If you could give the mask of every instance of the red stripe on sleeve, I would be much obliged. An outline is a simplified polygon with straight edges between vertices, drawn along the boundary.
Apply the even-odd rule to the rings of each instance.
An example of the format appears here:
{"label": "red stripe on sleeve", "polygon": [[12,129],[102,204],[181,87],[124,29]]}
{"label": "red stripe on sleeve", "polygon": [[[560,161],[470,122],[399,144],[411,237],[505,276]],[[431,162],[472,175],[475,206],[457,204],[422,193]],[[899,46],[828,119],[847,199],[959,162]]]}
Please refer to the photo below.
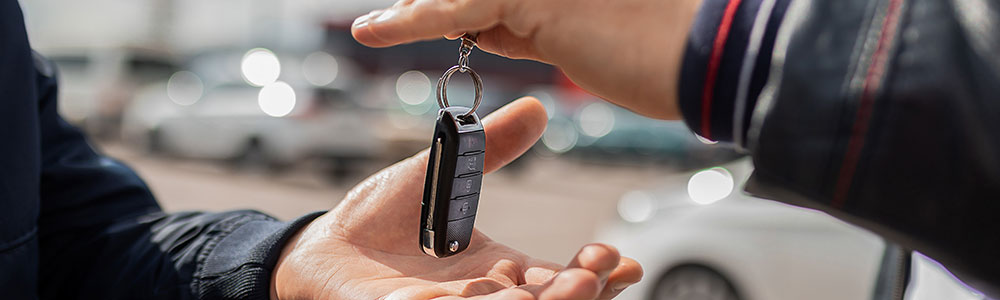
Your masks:
{"label": "red stripe on sleeve", "polygon": [[723,55],[724,47],[741,0],[731,0],[728,4],[725,12],[719,26],[713,46],[705,80],[702,101],[701,136],[711,140],[711,116],[712,100],[714,96],[714,90]]}
{"label": "red stripe on sleeve", "polygon": [[887,13],[883,24],[877,46],[868,69],[862,89],[862,94],[859,100],[860,104],[852,128],[847,150],[840,170],[832,203],[833,208],[843,208],[847,199],[859,159],[861,151],[864,147],[874,103],[877,98],[877,93],[880,88],[887,69],[887,62],[891,46],[897,30],[901,8],[904,0],[890,0]]}

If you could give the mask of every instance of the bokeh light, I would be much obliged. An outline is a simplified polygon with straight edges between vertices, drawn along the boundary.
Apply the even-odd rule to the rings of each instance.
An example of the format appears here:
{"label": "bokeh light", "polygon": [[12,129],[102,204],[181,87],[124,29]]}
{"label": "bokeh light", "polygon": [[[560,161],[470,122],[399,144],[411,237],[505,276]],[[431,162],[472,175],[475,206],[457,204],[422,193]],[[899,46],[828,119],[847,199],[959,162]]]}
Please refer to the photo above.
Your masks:
{"label": "bokeh light", "polygon": [[396,93],[399,98],[404,104],[413,105],[419,105],[424,103],[430,97],[431,89],[431,83],[429,78],[422,72],[413,70],[402,73],[398,78],[395,85]]}
{"label": "bokeh light", "polygon": [[258,95],[258,105],[263,112],[274,117],[282,117],[288,114],[294,109],[296,101],[296,96],[292,87],[284,82],[279,81],[263,86]]}
{"label": "bokeh light", "polygon": [[705,205],[711,204],[723,199],[730,195],[734,187],[734,181],[730,172],[724,168],[716,167],[698,172],[691,177],[688,183],[688,193],[692,201],[698,204]]}
{"label": "bokeh light", "polygon": [[576,145],[579,138],[574,125],[566,119],[552,119],[549,123],[541,139],[546,148],[555,153],[563,153],[573,149]]}
{"label": "bokeh light", "polygon": [[316,86],[325,86],[335,81],[339,73],[339,67],[337,59],[328,53],[324,52],[315,52],[308,55],[303,61],[302,69],[303,75],[308,82]]}
{"label": "bokeh light", "polygon": [[261,48],[256,48],[248,51],[243,57],[241,64],[241,72],[244,79],[251,85],[261,87],[275,82],[280,75],[281,68],[280,63],[277,57],[274,53],[267,49]]}
{"label": "bokeh light", "polygon": [[610,105],[600,102],[594,102],[584,107],[580,112],[578,116],[579,127],[582,133],[589,136],[597,138],[602,137],[610,133],[614,126],[615,121],[614,112],[609,106]]}
{"label": "bokeh light", "polygon": [[167,83],[167,94],[169,99],[173,102],[179,105],[186,106],[194,104],[203,96],[204,90],[204,84],[200,77],[194,73],[189,71],[180,71],[171,75]]}
{"label": "bokeh light", "polygon": [[625,194],[619,202],[617,208],[619,214],[622,219],[626,221],[636,223],[645,221],[652,217],[656,207],[654,200],[651,196],[644,192],[638,191],[632,191]]}

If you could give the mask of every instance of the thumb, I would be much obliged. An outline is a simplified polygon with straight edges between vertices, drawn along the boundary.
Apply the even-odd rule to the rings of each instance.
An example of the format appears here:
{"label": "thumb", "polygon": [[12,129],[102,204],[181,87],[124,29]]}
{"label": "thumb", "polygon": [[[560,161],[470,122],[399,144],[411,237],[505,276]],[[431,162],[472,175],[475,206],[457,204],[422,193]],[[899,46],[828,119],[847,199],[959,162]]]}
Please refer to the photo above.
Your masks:
{"label": "thumb", "polygon": [[486,137],[486,148],[484,172],[489,173],[498,169],[519,157],[533,145],[543,133],[547,123],[547,115],[543,105],[536,99],[532,97],[523,97],[501,108],[487,116],[483,121]]}
{"label": "thumb", "polygon": [[[482,119],[486,137],[484,173],[490,173],[495,171],[519,157],[531,147],[541,136],[547,124],[547,116],[543,105],[535,97],[523,97],[504,106]],[[425,173],[430,150],[426,149],[403,162],[407,162],[420,173]]]}

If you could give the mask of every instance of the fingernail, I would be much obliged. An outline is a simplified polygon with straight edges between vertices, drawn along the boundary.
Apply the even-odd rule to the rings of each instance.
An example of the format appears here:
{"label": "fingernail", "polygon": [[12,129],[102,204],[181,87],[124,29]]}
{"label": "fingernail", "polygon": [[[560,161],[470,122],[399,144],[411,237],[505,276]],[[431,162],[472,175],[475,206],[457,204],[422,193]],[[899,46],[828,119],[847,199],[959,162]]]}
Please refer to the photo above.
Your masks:
{"label": "fingernail", "polygon": [[370,20],[373,14],[380,13],[379,9],[371,12],[356,19],[355,20],[352,25],[353,28],[362,28],[368,25]]}
{"label": "fingernail", "polygon": [[396,10],[394,9],[384,10],[380,15],[377,16],[373,22],[374,23],[381,23],[389,20],[393,18],[398,14]]}
{"label": "fingernail", "polygon": [[627,288],[632,285],[629,283],[617,283],[612,287],[612,291],[615,292],[619,292]]}

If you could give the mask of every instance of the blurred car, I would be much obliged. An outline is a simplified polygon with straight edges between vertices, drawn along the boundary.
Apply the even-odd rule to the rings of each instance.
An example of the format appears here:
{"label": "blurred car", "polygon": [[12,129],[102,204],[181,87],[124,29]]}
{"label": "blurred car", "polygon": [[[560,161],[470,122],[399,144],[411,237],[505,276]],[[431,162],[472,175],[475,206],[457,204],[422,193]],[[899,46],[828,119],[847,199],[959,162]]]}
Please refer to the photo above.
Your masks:
{"label": "blurred car", "polygon": [[561,85],[537,85],[527,87],[523,93],[539,99],[546,108],[549,118],[548,126],[541,139],[543,148],[553,153],[616,161],[632,160],[641,162],[650,161],[664,162],[683,169],[712,163],[728,161],[739,155],[727,148],[707,146],[708,141],[700,141],[687,127],[683,122],[658,120],[644,117],[593,96],[571,84]]}
{"label": "blurred car", "polygon": [[[188,158],[226,160],[241,162],[259,162],[271,166],[282,166],[312,158],[330,159],[340,162],[355,162],[379,157],[384,146],[374,133],[374,123],[381,119],[385,112],[360,106],[347,92],[329,88],[292,86],[285,84],[285,90],[270,93],[264,88],[254,87],[241,82],[233,82],[210,87],[195,102],[180,104],[167,93],[169,83],[158,84],[148,87],[126,113],[126,125],[123,135],[126,142],[157,152]],[[279,111],[275,112],[267,103],[278,103]]]}
{"label": "blurred car", "polygon": [[113,47],[115,48],[51,49],[42,49],[43,54],[56,64],[60,75],[59,108],[61,115],[69,122],[81,127],[93,136],[103,138],[116,136],[124,108],[131,102],[137,92],[142,86],[155,82],[165,80],[177,70],[176,60],[170,53],[154,49],[135,47]]}
{"label": "blurred car", "polygon": [[[618,205],[619,220],[599,231],[597,240],[618,246],[622,254],[634,258],[645,267],[644,280],[626,290],[618,299],[713,299],[717,300],[758,299],[871,299],[885,244],[880,237],[820,212],[753,197],[739,191],[739,185],[747,179],[752,170],[750,159],[743,158],[721,166],[678,175],[664,180],[662,186],[653,189],[632,191],[623,196]],[[906,299],[982,299],[982,295],[963,287],[942,268],[923,256],[913,258],[918,289],[911,286]]]}
{"label": "blurred car", "polygon": [[[387,114],[389,126],[381,127],[378,135],[386,140],[390,149],[398,155],[412,155],[413,153],[429,146],[428,138],[432,132],[439,108],[436,95],[436,86],[438,78],[444,70],[399,70],[385,74],[374,75],[372,83],[360,97],[368,105],[384,108]],[[515,98],[514,88],[498,77],[494,80],[484,81],[483,102],[477,109],[477,113],[481,118]],[[458,73],[453,78],[447,89],[450,105],[471,106],[475,95],[474,89],[467,75]]]}

